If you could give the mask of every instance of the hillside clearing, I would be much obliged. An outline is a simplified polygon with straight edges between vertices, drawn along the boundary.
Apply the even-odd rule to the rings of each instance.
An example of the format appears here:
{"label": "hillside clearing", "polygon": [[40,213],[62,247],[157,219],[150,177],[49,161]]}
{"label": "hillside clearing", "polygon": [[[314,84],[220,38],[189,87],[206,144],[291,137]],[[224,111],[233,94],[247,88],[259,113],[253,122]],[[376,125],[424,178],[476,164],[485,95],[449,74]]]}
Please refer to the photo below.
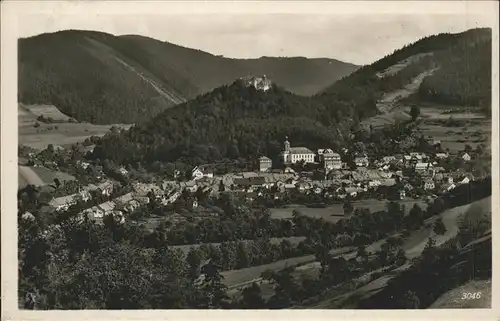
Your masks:
{"label": "hillside clearing", "polygon": [[[288,218],[289,219],[293,217],[293,213],[295,210],[304,215],[315,218],[320,218],[331,222],[335,222],[340,220],[349,218],[349,216],[344,216],[343,204],[336,204],[330,205],[324,208],[309,208],[305,206],[292,204],[286,207],[280,208],[270,208],[271,218],[282,219]],[[386,210],[388,201],[386,200],[367,199],[352,202],[353,208],[365,209],[369,209],[371,213],[379,211]],[[405,206],[405,211],[409,212],[414,205],[417,204],[425,210],[426,204],[423,200],[400,200],[399,203]]]}
{"label": "hillside clearing", "polygon": [[67,173],[62,172],[58,171],[53,171],[49,169],[42,167],[32,167],[19,165],[18,168],[18,187],[22,188],[29,184],[39,186],[50,184],[54,184],[54,179],[57,178],[62,182],[75,179],[75,177]]}
{"label": "hillside clearing", "polygon": [[[57,107],[50,105],[26,105],[20,104],[18,107],[18,123],[19,145],[25,145],[37,149],[44,149],[50,144],[64,146],[82,142],[86,139],[92,136],[104,136],[114,126],[127,129],[132,125],[126,124],[102,125],[96,125],[88,123],[72,123],[68,122],[70,117],[61,112]],[[52,118],[55,123],[46,123],[36,120],[40,115],[46,118]],[[36,128],[35,124],[40,124]]]}

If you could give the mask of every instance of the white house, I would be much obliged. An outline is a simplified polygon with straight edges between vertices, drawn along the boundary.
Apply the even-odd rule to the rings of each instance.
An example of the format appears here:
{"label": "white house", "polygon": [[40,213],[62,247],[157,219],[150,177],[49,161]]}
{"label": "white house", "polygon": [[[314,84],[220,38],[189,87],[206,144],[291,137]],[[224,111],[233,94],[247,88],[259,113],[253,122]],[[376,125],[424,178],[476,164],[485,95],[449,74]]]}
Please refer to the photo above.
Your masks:
{"label": "white house", "polygon": [[448,156],[448,153],[436,153],[436,158],[440,159],[444,159],[448,158],[449,154]]}
{"label": "white house", "polygon": [[88,216],[90,218],[88,219],[97,220],[101,220],[104,216],[104,211],[97,206],[93,206],[95,207],[92,207],[83,211],[83,214]]}
{"label": "white house", "polygon": [[433,168],[433,165],[431,163],[427,163],[417,162],[415,166],[415,171],[419,173],[424,173],[424,172]]}
{"label": "white house", "polygon": [[463,160],[467,162],[471,160],[471,156],[467,153],[463,153],[463,155],[461,157]]}
{"label": "white house", "polygon": [[123,175],[127,175],[128,173],[128,172],[124,167],[120,167],[118,170],[119,173]]}
{"label": "white house", "polygon": [[203,177],[212,178],[214,176],[212,171],[207,171],[209,170],[203,171],[200,167],[196,166],[197,167],[193,168],[191,175],[193,180],[197,180],[203,178]]}
{"label": "white house", "polygon": [[470,178],[469,177],[465,177],[459,182],[457,183],[460,184],[468,184],[470,182]]}
{"label": "white house", "polygon": [[369,187],[372,188],[378,187],[382,185],[382,182],[379,180],[371,180],[373,181],[369,181],[368,184]]}
{"label": "white house", "polygon": [[71,194],[73,195],[69,195],[52,199],[49,203],[49,205],[55,209],[57,211],[64,211],[68,210],[70,206],[76,204],[76,195],[78,194]]}
{"label": "white house", "polygon": [[112,212],[116,206],[115,202],[109,201],[98,205],[99,208],[103,211],[104,215],[106,215],[112,213]]}
{"label": "white house", "polygon": [[83,169],[87,169],[90,165],[90,163],[83,161],[79,161],[81,160],[77,161],[77,165]]}
{"label": "white house", "polygon": [[329,169],[341,169],[342,167],[342,163],[340,154],[336,153],[331,149],[327,148],[328,149],[318,149],[317,153],[318,155],[318,161],[324,165],[324,168]]}
{"label": "white house", "polygon": [[365,167],[369,165],[369,160],[366,154],[359,154],[358,156],[357,154],[354,160],[354,161],[357,167]]}
{"label": "white house", "polygon": [[261,172],[265,172],[272,168],[272,160],[269,158],[265,156],[263,156],[259,158],[259,171]]}
{"label": "white house", "polygon": [[110,196],[112,194],[113,190],[113,183],[110,181],[107,181],[103,182],[96,186],[100,189],[102,193],[102,195]]}
{"label": "white house", "polygon": [[456,189],[456,185],[452,183],[450,184],[451,183],[446,183],[442,185],[441,188],[443,192],[448,192],[454,189],[455,187]]}
{"label": "white house", "polygon": [[428,181],[425,181],[424,185],[424,189],[427,190],[433,190],[435,188],[435,184],[434,181],[430,180],[426,180]]}
{"label": "white house", "polygon": [[386,164],[396,160],[396,157],[394,156],[385,156],[382,158],[382,162]]}

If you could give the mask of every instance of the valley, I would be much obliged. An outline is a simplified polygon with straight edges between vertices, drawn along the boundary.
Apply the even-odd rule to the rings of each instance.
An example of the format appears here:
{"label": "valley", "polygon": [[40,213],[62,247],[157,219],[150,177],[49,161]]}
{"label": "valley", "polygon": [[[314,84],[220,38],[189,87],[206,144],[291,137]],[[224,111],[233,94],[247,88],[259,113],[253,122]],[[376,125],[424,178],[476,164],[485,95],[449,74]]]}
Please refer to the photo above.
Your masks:
{"label": "valley", "polygon": [[[485,297],[466,307],[487,307],[491,296],[492,145],[491,78],[485,71],[491,55],[491,29],[472,29],[461,33],[429,35],[366,66],[358,66],[327,58],[265,57],[254,59],[231,59],[137,35],[117,36],[99,32],[69,30],[20,40],[18,217],[19,235],[19,298],[37,293],[36,309],[181,309],[192,308],[215,309],[418,309],[464,306],[453,300],[458,290],[481,291]],[[84,69],[70,63],[68,54],[83,63]]]}

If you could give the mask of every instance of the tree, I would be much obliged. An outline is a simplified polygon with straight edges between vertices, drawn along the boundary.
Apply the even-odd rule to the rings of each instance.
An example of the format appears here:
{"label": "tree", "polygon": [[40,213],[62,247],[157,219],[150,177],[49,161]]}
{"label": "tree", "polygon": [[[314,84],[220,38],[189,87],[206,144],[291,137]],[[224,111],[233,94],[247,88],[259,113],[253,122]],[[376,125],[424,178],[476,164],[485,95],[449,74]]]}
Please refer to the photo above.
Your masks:
{"label": "tree", "polygon": [[260,286],[259,286],[254,282],[251,286],[244,289],[243,288],[242,295],[241,304],[243,309],[260,309],[265,308],[265,301],[262,296],[262,292]]}
{"label": "tree", "polygon": [[57,189],[58,188],[61,186],[61,182],[60,182],[59,178],[54,178],[54,180],[53,180]]}
{"label": "tree", "polygon": [[224,192],[225,190],[225,186],[222,179],[221,181],[220,179],[219,188],[219,192]]}
{"label": "tree", "polygon": [[421,208],[418,204],[415,203],[411,210],[409,211],[408,216],[405,217],[405,221],[407,228],[412,229],[417,229],[423,224],[424,218],[424,214]]}
{"label": "tree", "polygon": [[348,199],[347,201],[345,201],[343,206],[344,214],[345,216],[352,214],[352,213],[354,210],[354,208],[352,204]]}
{"label": "tree", "polygon": [[189,275],[192,280],[196,279],[199,275],[200,271],[200,266],[202,259],[202,255],[198,248],[194,247],[191,247],[186,257],[186,260],[189,267]]}
{"label": "tree", "polygon": [[368,258],[368,254],[366,250],[366,246],[362,245],[360,246],[358,246],[356,256],[362,261],[360,262],[366,263]]}
{"label": "tree", "polygon": [[416,293],[410,290],[406,291],[400,303],[402,308],[407,309],[419,309],[420,307],[420,301]]}
{"label": "tree", "polygon": [[419,117],[420,113],[420,108],[417,106],[412,106],[410,111],[410,115],[412,119],[412,121],[414,121]]}
{"label": "tree", "polygon": [[243,268],[249,267],[250,263],[250,260],[248,252],[245,243],[240,241],[238,244],[236,251],[236,268],[240,269]]}
{"label": "tree", "polygon": [[206,299],[207,299],[206,303],[207,307],[212,308],[220,308],[224,307],[228,298],[227,291],[227,286],[222,283],[223,276],[220,273],[220,267],[216,263],[209,259],[209,262],[202,266],[201,271],[204,274],[203,289],[207,296]]}
{"label": "tree", "polygon": [[446,228],[441,218],[438,218],[435,223],[433,229],[434,232],[438,235],[444,235],[445,231],[446,233]]}

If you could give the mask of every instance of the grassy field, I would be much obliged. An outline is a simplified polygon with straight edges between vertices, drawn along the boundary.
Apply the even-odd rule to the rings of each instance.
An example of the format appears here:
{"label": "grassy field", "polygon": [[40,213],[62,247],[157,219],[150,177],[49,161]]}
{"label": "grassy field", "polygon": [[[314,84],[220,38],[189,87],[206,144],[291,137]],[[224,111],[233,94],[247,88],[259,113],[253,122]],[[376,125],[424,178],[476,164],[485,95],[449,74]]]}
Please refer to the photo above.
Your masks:
{"label": "grassy field", "polygon": [[[448,291],[437,299],[428,309],[466,309],[491,308],[492,304],[492,288],[491,279],[487,280],[473,280],[455,289]],[[478,293],[481,292],[481,297],[477,299],[472,299],[466,300],[462,299],[463,293]]]}
{"label": "grassy field", "polygon": [[[54,106],[48,105],[18,105],[18,112],[19,144],[29,146],[36,149],[42,149],[46,148],[48,144],[66,146],[82,141],[91,136],[102,136],[107,133],[113,125],[95,125],[88,123],[68,123],[69,117],[62,113]],[[37,121],[38,116],[50,117],[59,122],[49,124]],[[131,125],[116,124],[116,126],[128,129]],[[34,127],[35,123],[39,123],[40,127]]]}
{"label": "grassy field", "polygon": [[[303,273],[299,271],[306,271],[309,264],[315,263],[315,255],[307,255],[299,257],[282,260],[268,264],[235,270],[227,271],[221,273],[225,278],[223,283],[230,287],[260,279],[261,273],[267,270],[279,271],[287,267],[300,265],[297,269],[299,273]],[[329,252],[333,255],[340,255],[352,251],[352,249],[346,248],[338,248]]]}
{"label": "grassy field", "polygon": [[[324,208],[309,208],[299,205],[293,205],[283,208],[274,208],[270,209],[272,218],[280,219],[288,218],[292,218],[294,210],[298,210],[302,214],[310,217],[319,218],[332,222],[348,218],[349,217],[344,216],[343,204],[335,204]],[[385,210],[387,205],[387,200],[366,199],[368,200],[360,200],[352,203],[355,208],[368,208],[372,213],[378,211]],[[406,213],[410,211],[414,204],[418,204],[424,209],[426,206],[425,202],[421,200],[400,200],[399,203],[405,206]]]}
{"label": "grassy field", "polygon": [[[434,107],[421,107],[422,120],[419,129],[425,136],[436,140],[440,140],[441,144],[444,149],[449,148],[452,154],[464,149],[465,145],[467,144],[474,148],[481,143],[485,144],[487,148],[491,148],[491,133],[492,127],[491,119],[487,118],[482,114],[473,110],[470,112],[442,113],[446,110],[444,106],[438,106]],[[442,123],[451,117],[456,120],[466,122],[465,126],[455,127],[446,126]],[[485,137],[486,141],[480,141],[481,137]]]}
{"label": "grassy field", "polygon": [[38,167],[18,166],[18,187],[22,188],[29,184],[32,184],[37,186],[42,185],[50,184],[54,184],[54,179],[58,178],[61,182],[75,179],[75,177],[67,173],[62,172],[58,171],[53,171],[43,167]]}
{"label": "grassy field", "polygon": [[283,269],[288,266],[293,266],[298,264],[302,264],[314,261],[315,258],[314,255],[309,255],[300,257],[287,259],[264,265],[235,270],[227,271],[221,273],[224,277],[224,284],[230,287],[232,286],[241,284],[256,279],[260,278],[261,273],[267,270],[279,271]]}

